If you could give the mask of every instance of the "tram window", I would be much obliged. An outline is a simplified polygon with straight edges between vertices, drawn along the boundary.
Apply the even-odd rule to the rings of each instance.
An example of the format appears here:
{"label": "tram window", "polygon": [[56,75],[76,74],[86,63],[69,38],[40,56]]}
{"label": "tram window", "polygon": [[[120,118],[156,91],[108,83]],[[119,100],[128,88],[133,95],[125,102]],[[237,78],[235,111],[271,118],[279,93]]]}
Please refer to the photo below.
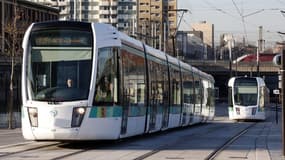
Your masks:
{"label": "tram window", "polygon": [[171,94],[172,92],[171,97],[171,104],[172,106],[176,106],[181,104],[181,91],[180,76],[180,72],[178,66],[170,65],[171,83],[171,87],[172,89]]}
{"label": "tram window", "polygon": [[202,82],[202,80],[200,80],[200,88],[201,92],[200,95],[201,101],[200,99],[201,103],[204,103],[204,98],[205,98],[204,94],[204,90],[205,88]]}
{"label": "tram window", "polygon": [[233,103],[232,94],[232,89],[230,86],[228,89],[228,105],[231,107],[233,107]]}
{"label": "tram window", "polygon": [[194,84],[195,88],[195,104],[200,104],[201,102],[201,88],[200,84],[201,86],[200,81],[198,78],[195,78],[195,83],[194,81],[195,85]]}
{"label": "tram window", "polygon": [[119,102],[118,101],[118,88],[117,67],[117,59],[118,49],[116,48],[100,48],[98,54],[97,72],[96,79],[96,87],[95,92],[94,101],[93,101],[95,105],[107,104],[111,104]]}
{"label": "tram window", "polygon": [[[162,84],[163,82],[163,74],[160,67],[157,63],[150,61],[149,64],[150,75],[150,79],[151,97],[151,103],[158,103],[160,104],[164,102],[162,102],[163,96],[163,89],[164,89]],[[161,72],[162,76],[159,76],[158,72]]]}
{"label": "tram window", "polygon": [[146,94],[145,77],[145,68],[144,53],[141,51],[125,46],[121,49],[121,54],[122,76],[121,74],[122,80],[124,93],[123,94],[128,103],[132,105],[144,105],[146,98],[145,99]]}
{"label": "tram window", "polygon": [[208,94],[207,101],[207,106],[213,106],[214,104],[214,90],[211,86],[211,83],[210,82],[206,82],[210,85],[209,86],[207,89]]}
{"label": "tram window", "polygon": [[265,92],[266,88],[265,87],[261,87],[258,89],[260,89],[260,93],[259,97],[260,95],[259,101],[259,105],[260,107],[264,107],[265,103]]}
{"label": "tram window", "polygon": [[193,76],[189,75],[191,74],[185,74],[184,72],[183,77],[183,87],[184,103],[189,103],[187,104],[194,103],[194,95],[193,80]]}
{"label": "tram window", "polygon": [[151,99],[151,105],[157,105],[155,104],[162,106],[168,106],[169,97],[168,94],[169,94],[168,87],[168,67],[166,61],[164,61],[150,55],[148,55],[149,63],[149,71],[150,75],[149,76],[150,80],[151,96],[150,101]]}
{"label": "tram window", "polygon": [[[212,102],[214,94],[213,93],[213,89],[210,87],[208,88],[207,89],[208,94],[207,101],[207,106],[212,106],[213,102]],[[210,83],[208,84],[210,85]]]}

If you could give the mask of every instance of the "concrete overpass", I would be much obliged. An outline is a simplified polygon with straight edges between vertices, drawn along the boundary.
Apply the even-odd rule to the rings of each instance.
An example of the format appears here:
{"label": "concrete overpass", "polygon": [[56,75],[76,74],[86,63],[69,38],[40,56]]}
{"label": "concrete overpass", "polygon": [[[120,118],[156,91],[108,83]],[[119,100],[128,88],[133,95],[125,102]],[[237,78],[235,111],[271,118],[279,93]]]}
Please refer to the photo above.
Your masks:
{"label": "concrete overpass", "polygon": [[[227,83],[230,77],[230,72],[229,61],[214,61],[195,60],[191,61],[187,61],[186,63],[188,63],[200,69],[205,72],[210,74],[214,76],[216,83],[215,81],[215,86],[220,89],[219,90],[219,98],[222,100],[226,101],[227,99]],[[278,75],[279,67],[277,67],[271,62],[261,62],[259,65],[260,76],[264,78],[267,85],[270,90],[271,97],[273,98],[272,90],[278,88]],[[240,62],[236,64],[232,64],[232,75],[235,76],[257,76],[257,64],[253,62]]]}

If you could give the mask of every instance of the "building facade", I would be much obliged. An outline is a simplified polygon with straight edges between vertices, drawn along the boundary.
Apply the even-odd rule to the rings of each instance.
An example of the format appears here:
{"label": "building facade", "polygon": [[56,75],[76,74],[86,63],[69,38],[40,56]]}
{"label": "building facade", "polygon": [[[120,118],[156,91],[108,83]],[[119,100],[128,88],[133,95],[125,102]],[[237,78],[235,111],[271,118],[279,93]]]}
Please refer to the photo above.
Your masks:
{"label": "building facade", "polygon": [[202,31],[203,33],[203,43],[207,44],[208,45],[207,50],[208,50],[207,59],[211,59],[215,57],[214,48],[215,48],[214,43],[214,25],[206,22],[207,21],[203,21],[199,23],[196,23],[192,24],[192,27],[193,31]]}
{"label": "building facade", "polygon": [[117,20],[118,18],[118,24],[117,26],[118,30],[125,32],[126,34],[134,36],[136,32],[137,24],[137,0],[119,0],[118,3],[118,15]]}
{"label": "building facade", "polygon": [[136,0],[30,0],[32,1],[43,4],[60,9],[60,20],[68,20],[81,21],[90,22],[107,23],[112,25],[117,28],[121,31],[128,33],[132,32],[136,26],[136,11],[137,5]]}
{"label": "building facade", "polygon": [[28,1],[24,0],[1,0],[0,6],[1,10],[1,20],[0,37],[1,41],[0,48],[0,53],[4,53],[8,46],[6,45],[5,44],[5,38],[7,41],[7,35],[8,37],[6,30],[8,29],[8,25],[12,22],[14,16],[14,7],[18,8],[17,9],[17,33],[17,37],[20,42],[23,37],[23,35],[28,26],[33,22],[39,22],[44,21],[57,20],[59,17],[59,10],[54,8],[49,7]]}
{"label": "building facade", "polygon": [[[207,53],[206,44],[204,44],[201,38],[196,35],[191,31],[178,31],[177,34],[177,47],[179,48],[178,53],[178,54],[180,57],[182,59],[186,61],[197,60],[204,60],[206,57]],[[194,32],[199,35],[204,35],[198,32]]]}
{"label": "building facade", "polygon": [[[21,61],[22,53],[21,46],[23,37],[26,30],[29,25],[33,22],[38,22],[54,20],[58,20],[59,16],[59,10],[54,8],[49,7],[28,1],[22,0],[0,0],[0,17],[1,21],[0,34],[0,83],[0,127],[7,126],[7,115],[8,107],[9,87],[11,71],[11,60],[13,56],[15,64],[13,71],[14,72],[14,76],[13,80],[14,84],[14,106],[13,110],[18,113],[14,113],[17,128],[20,126],[20,116],[21,94]],[[14,56],[11,55],[11,48],[15,49]],[[14,39],[14,43],[10,42]],[[15,39],[10,37],[16,37]],[[16,15],[16,22],[15,20]]]}
{"label": "building facade", "polygon": [[172,37],[175,36],[177,28],[177,0],[30,0],[32,1],[60,9],[60,20],[73,20],[80,21],[93,22],[106,23],[111,24],[119,30],[127,34],[135,37],[156,48],[166,51],[170,53],[173,51],[173,46]]}
{"label": "building facade", "polygon": [[177,21],[177,4],[176,0],[138,0],[137,17],[137,38],[143,40],[148,44],[165,51],[171,50],[171,48],[167,48],[167,47],[172,45],[168,45],[170,37],[173,36],[173,35],[176,30],[177,26],[176,27]]}

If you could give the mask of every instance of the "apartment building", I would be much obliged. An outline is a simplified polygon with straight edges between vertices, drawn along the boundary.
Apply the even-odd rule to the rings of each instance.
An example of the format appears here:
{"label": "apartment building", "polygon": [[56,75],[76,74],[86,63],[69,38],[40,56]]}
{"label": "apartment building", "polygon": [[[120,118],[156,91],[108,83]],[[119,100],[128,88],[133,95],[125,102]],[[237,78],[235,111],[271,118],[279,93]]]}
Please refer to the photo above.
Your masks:
{"label": "apartment building", "polygon": [[137,0],[118,0],[118,15],[117,20],[118,18],[118,24],[117,28],[121,31],[125,32],[126,34],[134,36],[136,32],[137,24]]}
{"label": "apartment building", "polygon": [[137,5],[136,0],[30,0],[35,2],[44,4],[53,7],[60,9],[60,20],[70,20],[90,22],[106,23],[111,24],[116,27],[120,30],[129,33],[135,30],[130,28],[136,28],[136,11]]}
{"label": "apartment building", "polygon": [[138,0],[137,17],[138,17],[137,22],[137,35],[138,39],[144,40],[145,42],[146,43],[162,50],[171,50],[170,45],[168,45],[170,37],[172,36],[176,29],[177,19],[177,14],[176,10],[177,8],[177,4],[176,0]]}

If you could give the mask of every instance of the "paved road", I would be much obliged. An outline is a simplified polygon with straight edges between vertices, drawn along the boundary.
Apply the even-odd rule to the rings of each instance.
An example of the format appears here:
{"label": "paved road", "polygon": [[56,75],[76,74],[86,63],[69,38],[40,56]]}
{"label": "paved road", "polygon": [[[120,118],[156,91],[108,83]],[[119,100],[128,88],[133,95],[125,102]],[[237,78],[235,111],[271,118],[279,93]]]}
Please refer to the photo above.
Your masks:
{"label": "paved road", "polygon": [[[0,159],[33,159],[37,160],[50,159],[67,159],[71,160],[84,159],[90,159],[103,160],[110,159],[131,160],[135,159],[138,160],[142,159],[153,160],[177,159],[198,160],[203,160],[221,146],[228,140],[248,127],[250,129],[236,141],[230,144],[217,157],[217,159],[243,159],[254,160],[258,159],[263,160],[280,160],[284,158],[281,155],[280,128],[280,124],[273,123],[275,117],[271,116],[266,122],[260,122],[256,124],[253,122],[242,122],[236,123],[227,119],[227,104],[219,104],[217,108],[215,121],[210,123],[163,132],[145,136],[139,136],[119,141],[99,141],[87,143],[65,143],[43,142],[27,142],[21,145],[11,145],[14,143],[25,142],[22,137],[19,129],[13,130],[1,130],[0,136]],[[1,145],[6,145],[10,143],[9,147]]]}
{"label": "paved road", "polygon": [[16,129],[9,130],[5,129],[0,129],[0,146],[6,145],[19,143],[26,142],[22,136],[21,130],[20,128],[16,128]]}

